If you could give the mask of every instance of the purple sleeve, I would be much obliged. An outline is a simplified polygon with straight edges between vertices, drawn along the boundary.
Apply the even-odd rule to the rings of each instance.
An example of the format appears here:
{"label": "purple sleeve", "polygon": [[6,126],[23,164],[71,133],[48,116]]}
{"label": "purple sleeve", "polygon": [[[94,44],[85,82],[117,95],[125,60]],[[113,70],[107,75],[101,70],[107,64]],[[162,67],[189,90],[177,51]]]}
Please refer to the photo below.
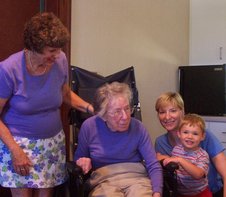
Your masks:
{"label": "purple sleeve", "polygon": [[156,153],[147,130],[144,128],[142,129],[141,127],[141,131],[143,131],[143,137],[141,143],[140,141],[140,145],[139,149],[145,161],[145,163],[148,173],[149,177],[151,180],[153,192],[157,192],[162,193],[163,183],[162,168],[159,162],[156,157]]}
{"label": "purple sleeve", "polygon": [[[82,157],[88,157],[88,158],[90,157],[88,143],[88,139],[89,135],[85,134],[87,133],[87,130],[89,126],[88,124],[83,124],[80,129],[79,133],[78,140],[79,141],[78,146],[74,154],[74,161],[75,161]],[[86,122],[88,122],[87,120]]]}
{"label": "purple sleeve", "polygon": [[4,99],[8,98],[12,95],[13,87],[12,88],[13,84],[9,76],[3,68],[2,64],[0,64],[0,90],[1,90],[0,93],[0,98],[4,98]]}
{"label": "purple sleeve", "polygon": [[62,51],[60,56],[56,61],[56,63],[59,65],[62,72],[64,76],[64,83],[68,83],[69,79],[68,67],[69,65],[68,66],[68,61],[64,52],[63,53]]}

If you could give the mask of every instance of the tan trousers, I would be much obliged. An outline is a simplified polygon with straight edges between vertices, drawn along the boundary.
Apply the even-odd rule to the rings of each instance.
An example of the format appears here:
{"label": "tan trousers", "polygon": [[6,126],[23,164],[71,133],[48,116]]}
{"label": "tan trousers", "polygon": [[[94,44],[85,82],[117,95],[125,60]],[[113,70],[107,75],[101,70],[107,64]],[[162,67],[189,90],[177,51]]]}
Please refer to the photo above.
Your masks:
{"label": "tan trousers", "polygon": [[140,163],[117,163],[119,164],[114,164],[103,167],[98,169],[91,174],[91,178],[89,180],[89,185],[91,186],[92,190],[89,195],[89,197],[152,197],[152,191],[151,182],[147,175],[145,167]]}

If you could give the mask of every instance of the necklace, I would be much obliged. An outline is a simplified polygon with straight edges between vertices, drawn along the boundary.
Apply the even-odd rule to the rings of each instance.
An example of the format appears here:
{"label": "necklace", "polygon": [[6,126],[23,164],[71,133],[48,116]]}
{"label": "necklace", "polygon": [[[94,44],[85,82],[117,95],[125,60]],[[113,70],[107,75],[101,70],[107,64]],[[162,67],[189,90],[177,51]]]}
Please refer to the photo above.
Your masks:
{"label": "necklace", "polygon": [[[34,67],[31,60],[30,51],[27,50],[27,53],[29,64],[31,68],[34,73],[37,73],[37,71],[39,67],[39,66],[36,68],[34,68]],[[46,72],[47,68],[47,66],[45,66],[42,72],[39,72],[38,75],[42,75]]]}

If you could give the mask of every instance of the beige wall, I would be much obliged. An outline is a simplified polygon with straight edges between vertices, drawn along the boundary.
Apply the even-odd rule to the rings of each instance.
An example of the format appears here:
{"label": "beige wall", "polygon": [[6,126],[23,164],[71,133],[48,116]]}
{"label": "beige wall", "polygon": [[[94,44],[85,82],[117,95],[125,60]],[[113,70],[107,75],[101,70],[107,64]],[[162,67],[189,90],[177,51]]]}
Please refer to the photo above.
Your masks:
{"label": "beige wall", "polygon": [[164,132],[159,123],[154,108],[155,100],[162,92],[169,91],[175,91],[178,89],[177,80],[177,70],[178,66],[188,64],[189,36],[189,0],[72,0],[72,33],[71,64],[88,70],[97,72],[102,75],[108,75],[134,65],[137,85],[140,97],[143,121],[150,132],[153,142],[156,137]]}

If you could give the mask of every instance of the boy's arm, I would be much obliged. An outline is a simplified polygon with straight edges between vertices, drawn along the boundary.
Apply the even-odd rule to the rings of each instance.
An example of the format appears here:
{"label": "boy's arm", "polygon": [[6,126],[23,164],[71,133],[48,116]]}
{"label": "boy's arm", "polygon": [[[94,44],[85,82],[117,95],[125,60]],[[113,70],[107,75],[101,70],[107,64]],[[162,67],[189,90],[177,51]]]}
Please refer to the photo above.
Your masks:
{"label": "boy's arm", "polygon": [[187,173],[191,175],[194,179],[199,179],[203,177],[204,175],[205,177],[205,173],[204,169],[201,168],[196,166],[189,161],[183,158],[179,157],[170,157],[172,158],[168,158],[164,159],[163,164],[166,165],[170,162],[175,162],[179,164],[183,169],[187,171]]}
{"label": "boy's arm", "polygon": [[160,153],[157,152],[156,155],[157,159],[160,161],[170,157],[171,156],[165,155],[164,155]]}

